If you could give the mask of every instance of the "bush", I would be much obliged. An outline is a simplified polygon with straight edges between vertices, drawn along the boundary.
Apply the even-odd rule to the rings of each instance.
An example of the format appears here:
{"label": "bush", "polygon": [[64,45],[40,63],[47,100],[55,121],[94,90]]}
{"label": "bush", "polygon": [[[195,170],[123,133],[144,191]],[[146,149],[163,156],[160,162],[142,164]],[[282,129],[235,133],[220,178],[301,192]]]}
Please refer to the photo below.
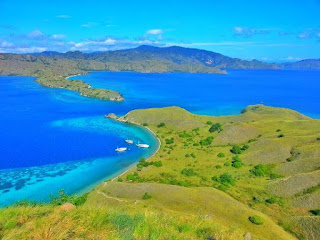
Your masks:
{"label": "bush", "polygon": [[210,127],[209,132],[211,133],[216,131],[220,132],[224,129],[222,129],[222,125],[219,123],[215,123],[217,124],[214,124]]}
{"label": "bush", "polygon": [[127,176],[127,180],[131,181],[135,181],[138,180],[139,176],[137,172],[136,172],[132,174],[128,174]]}
{"label": "bush", "polygon": [[277,129],[276,132],[280,132],[281,130],[282,129]]}
{"label": "bush", "polygon": [[163,127],[165,127],[165,123],[162,122],[157,125],[158,128]]}
{"label": "bush", "polygon": [[152,163],[154,164],[153,165],[156,167],[162,167],[163,165],[162,161],[156,161]]}
{"label": "bush", "polygon": [[315,210],[310,210],[310,214],[311,213],[316,216],[320,216],[320,209],[313,209]]}
{"label": "bush", "polygon": [[235,145],[235,147],[234,145],[230,151],[231,153],[236,154],[241,154],[242,152],[241,148],[239,147],[241,146]]}
{"label": "bush", "polygon": [[224,163],[224,166],[230,166],[230,161],[229,163],[228,161]]}
{"label": "bush", "polygon": [[288,162],[292,162],[294,160],[293,157],[290,157],[285,160]]}
{"label": "bush", "polygon": [[215,137],[209,136],[211,137],[207,137],[207,138],[200,141],[199,144],[202,146],[206,146],[211,144],[214,138]]}
{"label": "bush", "polygon": [[264,165],[261,164],[254,166],[254,168],[249,171],[255,176],[260,177],[269,176],[271,173],[271,168],[273,168],[269,165]]}
{"label": "bush", "polygon": [[243,145],[241,149],[243,151],[247,150],[248,148],[249,150],[249,145]]}
{"label": "bush", "polygon": [[217,169],[221,169],[223,167],[220,165],[216,165],[215,168]]}
{"label": "bush", "polygon": [[236,168],[239,168],[243,166],[241,165],[243,165],[241,160],[239,156],[237,155],[233,157],[232,160],[232,166]]}
{"label": "bush", "polygon": [[174,138],[169,138],[171,139],[165,139],[166,144],[173,144],[174,142]]}
{"label": "bush", "polygon": [[190,154],[186,154],[185,157],[188,158],[190,157]]}
{"label": "bush", "polygon": [[319,138],[318,136],[317,141],[320,141],[320,137]]}
{"label": "bush", "polygon": [[80,196],[74,195],[69,195],[65,193],[63,189],[61,189],[58,194],[58,196],[51,195],[50,197],[51,201],[51,204],[56,205],[61,205],[68,202],[77,206],[79,206],[85,203],[87,199],[88,194],[84,194]]}
{"label": "bush", "polygon": [[219,180],[220,183],[226,186],[230,185],[233,186],[235,185],[235,181],[231,175],[232,174],[226,173],[222,173],[224,174],[220,175]]}
{"label": "bush", "polygon": [[151,199],[153,197],[151,195],[146,192],[142,197],[143,200]]}
{"label": "bush", "polygon": [[144,123],[141,125],[145,126],[148,126],[148,123]]}
{"label": "bush", "polygon": [[196,172],[191,168],[188,169],[186,168],[182,170],[181,173],[182,174],[189,177],[191,176],[195,176],[196,174]]}
{"label": "bush", "polygon": [[278,138],[282,138],[286,136],[284,134],[280,134],[279,136],[278,134]]}
{"label": "bush", "polygon": [[192,158],[196,158],[196,155],[193,153],[190,154],[190,155]]}
{"label": "bush", "polygon": [[207,124],[208,125],[212,125],[213,124],[212,121],[207,121],[206,125]]}
{"label": "bush", "polygon": [[117,180],[119,182],[123,182],[123,179],[119,177]]}
{"label": "bush", "polygon": [[248,218],[250,222],[252,222],[254,224],[258,225],[262,225],[263,223],[263,221],[261,217],[256,215],[252,216],[251,216]]}
{"label": "bush", "polygon": [[224,153],[220,153],[216,156],[220,158],[226,157],[225,156],[225,154]]}

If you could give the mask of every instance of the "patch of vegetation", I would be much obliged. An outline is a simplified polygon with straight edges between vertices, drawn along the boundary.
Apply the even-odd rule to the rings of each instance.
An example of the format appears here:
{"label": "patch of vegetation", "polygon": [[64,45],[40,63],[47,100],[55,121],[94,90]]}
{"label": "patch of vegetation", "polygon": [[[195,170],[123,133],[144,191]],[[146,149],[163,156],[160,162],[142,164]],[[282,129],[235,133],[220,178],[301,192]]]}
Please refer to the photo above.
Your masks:
{"label": "patch of vegetation", "polygon": [[142,126],[149,126],[149,124],[147,123],[143,123]]}
{"label": "patch of vegetation", "polygon": [[230,173],[224,173],[222,174],[218,177],[212,177],[212,180],[217,182],[225,186],[225,187],[234,186],[235,184],[235,180]]}
{"label": "patch of vegetation", "polygon": [[278,138],[282,138],[286,136],[284,134],[280,134],[279,133]]}
{"label": "patch of vegetation", "polygon": [[255,216],[251,216],[248,218],[250,222],[251,222],[256,225],[262,225],[263,224],[263,220],[260,216],[254,215]]}
{"label": "patch of vegetation", "polygon": [[209,128],[209,132],[212,133],[217,131],[220,132],[223,130],[222,125],[220,123],[216,123],[214,124]]}
{"label": "patch of vegetation", "polygon": [[222,158],[226,157],[225,156],[225,154],[223,153],[219,153],[217,156],[217,157]]}
{"label": "patch of vegetation", "polygon": [[88,194],[84,194],[80,196],[74,195],[67,195],[63,189],[61,189],[58,194],[57,196],[53,195],[50,196],[51,201],[51,204],[56,205],[61,205],[68,202],[77,206],[83,205],[86,202]]}
{"label": "patch of vegetation", "polygon": [[234,145],[230,151],[231,153],[236,154],[241,154],[242,152],[241,147],[237,145]]}
{"label": "patch of vegetation", "polygon": [[192,168],[186,169],[188,168],[184,168],[181,172],[181,174],[182,174],[188,177],[193,176],[197,175],[196,174],[196,173]]}
{"label": "patch of vegetation", "polygon": [[208,125],[212,125],[213,124],[212,121],[207,121],[206,124]]}
{"label": "patch of vegetation", "polygon": [[142,197],[143,200],[151,199],[153,197],[148,193],[146,191]]}
{"label": "patch of vegetation", "polygon": [[217,169],[221,169],[223,167],[220,165],[216,165],[215,168]]}
{"label": "patch of vegetation", "polygon": [[199,144],[202,146],[212,145],[211,144],[213,140],[215,138],[211,136],[207,137],[206,139],[200,140]]}
{"label": "patch of vegetation", "polygon": [[243,164],[239,156],[237,155],[233,157],[232,160],[232,165],[231,163],[232,167],[237,168],[243,167],[242,166]]}
{"label": "patch of vegetation", "polygon": [[230,162],[226,161],[224,164],[224,166],[230,166],[231,165]]}
{"label": "patch of vegetation", "polygon": [[316,216],[320,216],[320,209],[313,209],[315,210],[310,210],[309,212],[314,215]]}
{"label": "patch of vegetation", "polygon": [[165,127],[166,124],[163,122],[159,123],[157,126],[158,128]]}
{"label": "patch of vegetation", "polygon": [[266,165],[260,164],[255,166],[254,167],[254,168],[249,171],[253,174],[253,175],[257,177],[261,177],[270,176],[270,175],[272,172],[272,165]]}
{"label": "patch of vegetation", "polygon": [[173,144],[174,142],[174,138],[169,138],[171,139],[165,139],[166,144]]}

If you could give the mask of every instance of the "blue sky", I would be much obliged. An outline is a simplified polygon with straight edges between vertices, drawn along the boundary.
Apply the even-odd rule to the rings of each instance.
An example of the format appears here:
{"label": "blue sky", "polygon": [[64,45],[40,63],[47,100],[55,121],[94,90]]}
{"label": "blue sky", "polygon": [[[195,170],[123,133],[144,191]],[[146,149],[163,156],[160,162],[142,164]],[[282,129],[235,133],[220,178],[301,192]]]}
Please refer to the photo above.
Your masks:
{"label": "blue sky", "polygon": [[168,46],[175,45],[205,49],[218,52],[229,56],[247,59],[256,59],[268,61],[284,61],[298,60],[306,58],[320,58],[320,0],[241,0],[228,0],[222,1],[208,0],[186,0],[130,1],[121,0],[115,1],[103,0],[79,1],[61,0],[50,1],[40,0],[17,1],[11,0],[0,0],[0,52],[9,52],[24,53],[51,50],[64,52],[77,50],[89,52],[94,51],[103,51],[130,48],[145,44],[160,46]]}

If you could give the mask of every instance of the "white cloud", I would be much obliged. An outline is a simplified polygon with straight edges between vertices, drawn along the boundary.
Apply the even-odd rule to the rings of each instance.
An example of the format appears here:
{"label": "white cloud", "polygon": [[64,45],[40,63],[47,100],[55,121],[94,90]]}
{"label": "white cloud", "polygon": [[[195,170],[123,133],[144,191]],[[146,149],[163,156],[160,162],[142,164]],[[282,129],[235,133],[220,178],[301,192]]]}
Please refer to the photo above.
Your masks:
{"label": "white cloud", "polygon": [[71,18],[71,16],[63,14],[62,15],[58,15],[55,17],[65,19]]}
{"label": "white cloud", "polygon": [[65,38],[65,35],[61,34],[53,34],[52,37],[54,39],[61,39]]}
{"label": "white cloud", "polygon": [[89,23],[82,24],[81,27],[89,28],[92,27],[99,25],[99,23],[95,22],[87,22]]}
{"label": "white cloud", "polygon": [[275,30],[277,29],[267,28],[262,28],[258,29],[256,28],[252,28],[236,26],[233,29],[234,34],[239,36],[250,37],[254,35],[261,34],[266,34],[270,32],[271,30]]}
{"label": "white cloud", "polygon": [[20,48],[15,48],[15,51],[19,53],[26,53],[41,52],[45,51],[48,49],[45,47],[18,47]]}
{"label": "white cloud", "polygon": [[163,33],[164,31],[161,29],[150,29],[152,30],[148,30],[146,33],[146,34],[151,35],[159,35]]}
{"label": "white cloud", "polygon": [[38,38],[44,36],[44,35],[41,31],[36,29],[36,30],[33,31],[26,35],[30,38]]}
{"label": "white cloud", "polygon": [[10,42],[3,41],[0,45],[2,48],[7,48],[12,47],[15,45],[12,43],[8,43]]}

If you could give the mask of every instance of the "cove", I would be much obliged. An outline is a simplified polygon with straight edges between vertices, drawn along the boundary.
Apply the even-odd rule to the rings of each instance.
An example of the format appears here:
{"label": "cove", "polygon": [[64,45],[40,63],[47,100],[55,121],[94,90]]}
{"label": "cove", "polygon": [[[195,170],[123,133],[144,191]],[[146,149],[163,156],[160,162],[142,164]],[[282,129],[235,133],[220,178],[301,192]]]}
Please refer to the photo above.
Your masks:
{"label": "cove", "polygon": [[[125,98],[124,102],[104,101],[82,97],[77,93],[66,90],[41,87],[29,77],[0,77],[0,170],[0,206],[4,206],[23,199],[47,201],[50,194],[56,194],[61,188],[70,194],[85,192],[104,180],[111,178],[133,165],[142,157],[148,157],[157,149],[158,143],[152,134],[143,128],[106,119],[102,116],[111,112],[122,115],[132,110],[154,107],[179,106],[197,114],[220,115],[239,114],[247,105],[263,103],[270,106],[291,108],[314,118],[320,118],[320,71],[287,70],[283,71],[261,70],[231,70],[228,75],[172,73],[155,73],[149,74],[129,72],[92,72],[87,75],[73,77],[69,79],[81,79],[95,87],[100,87],[119,91]],[[117,147],[125,146],[125,138],[150,144],[151,149],[140,149],[129,145],[130,151],[120,154],[113,151]]]}

